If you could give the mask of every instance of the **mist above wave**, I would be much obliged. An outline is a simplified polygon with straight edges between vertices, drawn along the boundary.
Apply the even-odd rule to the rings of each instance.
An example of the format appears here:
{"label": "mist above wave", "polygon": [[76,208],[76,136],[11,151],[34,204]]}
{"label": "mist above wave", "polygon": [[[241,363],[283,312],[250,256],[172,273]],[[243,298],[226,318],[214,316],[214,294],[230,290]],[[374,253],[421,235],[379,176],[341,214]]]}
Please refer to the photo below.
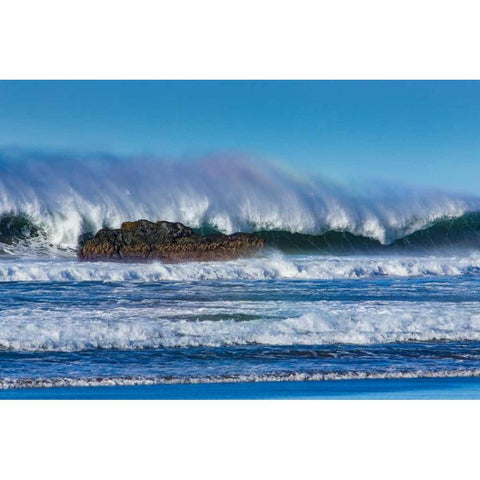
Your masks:
{"label": "mist above wave", "polygon": [[294,233],[318,235],[330,231],[346,232],[388,244],[424,228],[441,219],[458,217],[468,212],[480,211],[480,198],[438,191],[368,185],[341,186],[325,180],[295,176],[276,166],[257,163],[250,159],[231,156],[216,156],[195,161],[174,161],[155,158],[122,158],[109,155],[79,155],[0,150],[0,220],[0,227],[4,232],[12,218],[19,215],[28,220],[24,226],[16,224],[24,237],[35,236],[52,245],[75,248],[82,234],[98,230],[104,226],[119,227],[122,221],[140,219],[178,221],[197,228],[207,224],[225,233],[237,231],[281,230]]}

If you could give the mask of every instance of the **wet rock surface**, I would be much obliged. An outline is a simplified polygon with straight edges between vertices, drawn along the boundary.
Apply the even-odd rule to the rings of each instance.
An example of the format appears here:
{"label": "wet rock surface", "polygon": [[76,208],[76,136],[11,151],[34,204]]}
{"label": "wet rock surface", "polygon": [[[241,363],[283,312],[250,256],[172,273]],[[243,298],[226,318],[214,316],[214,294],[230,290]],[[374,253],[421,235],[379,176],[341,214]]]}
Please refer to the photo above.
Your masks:
{"label": "wet rock surface", "polygon": [[243,257],[250,256],[262,249],[265,241],[253,234],[237,233],[230,235],[217,234],[207,235],[199,235],[190,228],[182,224],[164,221],[151,222],[147,220],[139,220],[132,222],[124,222],[119,229],[102,228],[93,238],[86,241],[78,251],[78,260],[89,261],[139,261],[160,260],[166,263],[174,263],[188,261],[213,261],[230,260]]}

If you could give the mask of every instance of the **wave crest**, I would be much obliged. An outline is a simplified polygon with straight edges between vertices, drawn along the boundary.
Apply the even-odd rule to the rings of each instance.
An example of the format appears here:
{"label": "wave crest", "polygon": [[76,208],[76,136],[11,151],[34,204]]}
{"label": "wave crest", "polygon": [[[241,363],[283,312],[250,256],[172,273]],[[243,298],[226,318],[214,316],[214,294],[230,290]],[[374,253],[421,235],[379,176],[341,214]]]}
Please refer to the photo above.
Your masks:
{"label": "wave crest", "polygon": [[276,230],[306,235],[326,235],[328,231],[341,232],[384,245],[389,244],[432,225],[435,221],[460,217],[466,213],[480,211],[480,198],[437,191],[367,185],[345,187],[323,180],[294,176],[277,167],[256,164],[251,160],[232,156],[214,157],[197,161],[172,162],[167,160],[147,158],[122,158],[104,155],[77,156],[68,154],[42,154],[37,152],[2,151],[0,157],[0,242],[7,243],[22,237],[24,230],[10,227],[12,219],[24,219],[37,233],[42,232],[47,242],[59,246],[75,248],[83,234],[98,230],[104,226],[119,227],[122,221],[140,219],[178,221],[196,228],[209,225],[225,233],[237,231],[269,231]]}

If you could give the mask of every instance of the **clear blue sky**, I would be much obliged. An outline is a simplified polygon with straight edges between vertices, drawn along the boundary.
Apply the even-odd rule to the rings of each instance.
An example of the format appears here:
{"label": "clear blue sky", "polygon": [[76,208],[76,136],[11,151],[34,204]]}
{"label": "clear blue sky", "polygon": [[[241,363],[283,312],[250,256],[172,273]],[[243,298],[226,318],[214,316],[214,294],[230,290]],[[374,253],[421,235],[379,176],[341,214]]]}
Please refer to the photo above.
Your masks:
{"label": "clear blue sky", "polygon": [[319,81],[260,81],[161,81],[157,82],[103,81],[14,82],[4,81],[0,83],[0,146],[71,149],[85,151],[104,151],[120,154],[154,154],[162,156],[193,157],[216,152],[240,152],[252,155],[259,160],[273,159],[297,171],[320,174],[337,179],[385,179],[407,184],[431,186],[477,193],[480,180],[480,82],[402,81]]}

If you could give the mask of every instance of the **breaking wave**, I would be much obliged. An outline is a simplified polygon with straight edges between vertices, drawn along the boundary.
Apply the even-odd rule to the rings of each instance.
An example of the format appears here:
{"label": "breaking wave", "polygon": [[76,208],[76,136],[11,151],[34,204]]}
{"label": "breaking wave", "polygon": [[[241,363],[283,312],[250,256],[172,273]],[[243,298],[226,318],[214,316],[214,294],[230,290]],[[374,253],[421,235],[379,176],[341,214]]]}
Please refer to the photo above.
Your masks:
{"label": "breaking wave", "polygon": [[[103,349],[120,350],[130,350],[184,347],[214,347],[256,345],[286,346],[291,345],[321,345],[344,344],[367,345],[405,342],[480,341],[480,306],[473,302],[455,303],[419,302],[412,305],[408,302],[381,302],[373,301],[349,304],[341,301],[332,301],[301,304],[296,305],[299,310],[296,315],[283,318],[273,318],[267,315],[240,320],[231,312],[232,304],[226,304],[222,312],[218,307],[215,311],[220,317],[214,320],[206,313],[204,307],[192,308],[188,319],[173,310],[138,307],[134,309],[116,307],[106,311],[102,309],[43,310],[19,309],[4,313],[0,321],[0,350],[29,351],[61,351],[66,352]],[[241,308],[244,314],[247,307]]]}
{"label": "breaking wave", "polygon": [[288,251],[307,251],[346,252],[418,247],[427,249],[433,246],[458,246],[477,247],[480,235],[480,197],[437,191],[363,184],[343,186],[320,179],[298,177],[272,165],[260,165],[244,158],[223,156],[194,161],[177,162],[150,158],[121,158],[107,155],[87,156],[54,153],[50,154],[9,150],[2,150],[0,157],[0,251],[9,252],[14,244],[47,249],[51,247],[74,250],[80,242],[103,226],[118,227],[123,221],[140,219],[178,221],[201,230],[214,229],[227,233],[238,231],[258,232],[270,245]]}
{"label": "breaking wave", "polygon": [[140,282],[230,280],[234,281],[277,280],[321,280],[399,277],[453,276],[480,274],[480,254],[475,253],[465,256],[414,256],[353,256],[349,257],[331,256],[286,256],[277,253],[258,258],[244,259],[225,262],[195,262],[170,265],[157,262],[148,264],[102,263],[77,262],[71,259],[43,260],[13,260],[0,262],[0,282]]}

